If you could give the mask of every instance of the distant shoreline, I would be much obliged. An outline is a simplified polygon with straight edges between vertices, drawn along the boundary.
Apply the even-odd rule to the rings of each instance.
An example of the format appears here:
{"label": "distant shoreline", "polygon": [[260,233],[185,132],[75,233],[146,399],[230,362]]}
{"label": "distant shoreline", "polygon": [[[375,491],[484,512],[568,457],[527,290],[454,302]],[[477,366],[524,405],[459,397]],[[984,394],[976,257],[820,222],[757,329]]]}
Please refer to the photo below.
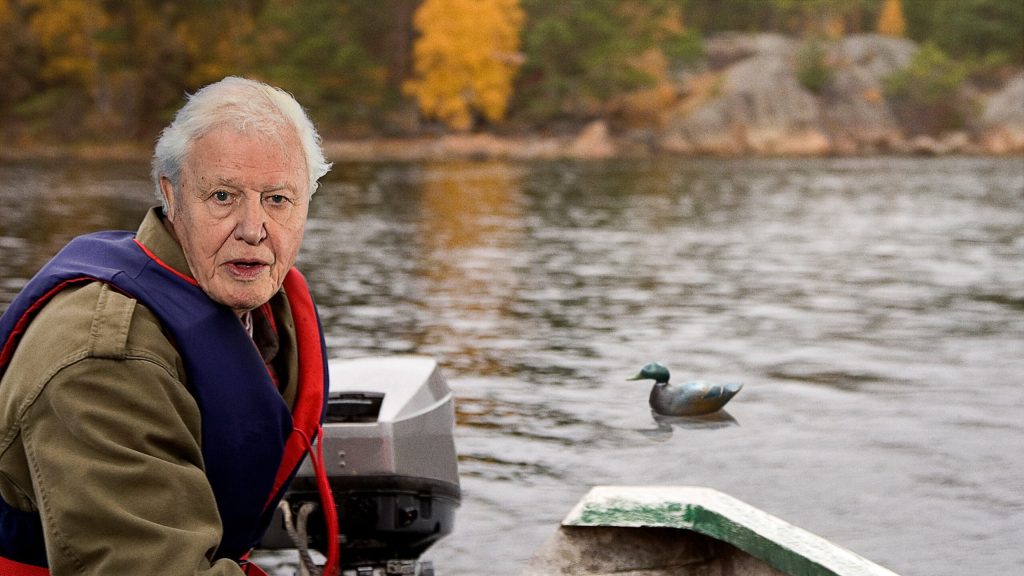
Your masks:
{"label": "distant shoreline", "polygon": [[[866,152],[814,154],[771,154],[757,153],[735,154],[683,153],[647,149],[635,142],[612,142],[615,151],[588,152],[572,146],[572,142],[561,138],[513,138],[476,135],[432,138],[378,138],[354,140],[333,140],[324,142],[325,153],[331,162],[437,162],[479,160],[541,161],[548,160],[592,160],[658,158],[850,158],[873,156],[909,157],[970,156],[1024,158],[1024,150],[989,151],[977,146],[942,151],[941,144],[915,147],[908,145],[902,150],[875,150]],[[147,162],[154,152],[141,146],[119,145],[78,145],[74,146],[37,146],[12,149],[5,147],[0,153],[0,162],[53,161],[114,161]]]}
{"label": "distant shoreline", "polygon": [[[323,144],[325,154],[331,162],[399,162],[489,160],[541,161],[546,160],[597,160],[621,158],[675,157],[682,158],[735,158],[768,157],[791,158],[887,156],[902,157],[954,156],[1024,157],[1024,146],[972,142],[960,133],[940,138],[922,137],[904,141],[880,143],[874,147],[848,150],[828,149],[825,153],[736,151],[720,152],[664,150],[635,139],[608,136],[605,128],[585,128],[578,136],[498,136],[486,133],[452,134],[435,137],[370,138],[347,140],[326,140]],[[148,161],[153,153],[150,145],[119,143],[115,144],[35,145],[0,148],[0,161]]]}

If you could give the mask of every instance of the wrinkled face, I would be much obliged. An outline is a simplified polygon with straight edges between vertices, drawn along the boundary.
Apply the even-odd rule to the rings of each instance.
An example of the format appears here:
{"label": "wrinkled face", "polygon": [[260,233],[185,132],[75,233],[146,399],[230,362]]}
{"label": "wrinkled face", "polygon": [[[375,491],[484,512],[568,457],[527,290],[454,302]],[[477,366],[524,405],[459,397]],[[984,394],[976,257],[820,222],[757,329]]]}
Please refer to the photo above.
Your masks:
{"label": "wrinkled face", "polygon": [[180,194],[175,195],[167,178],[161,180],[161,189],[168,205],[168,221],[183,250],[192,274],[209,297],[241,314],[264,304],[280,289],[286,273],[294,264],[302,239],[308,213],[309,183],[301,144],[292,130],[277,140],[263,135],[243,133],[229,127],[216,128],[192,143],[183,171]]}

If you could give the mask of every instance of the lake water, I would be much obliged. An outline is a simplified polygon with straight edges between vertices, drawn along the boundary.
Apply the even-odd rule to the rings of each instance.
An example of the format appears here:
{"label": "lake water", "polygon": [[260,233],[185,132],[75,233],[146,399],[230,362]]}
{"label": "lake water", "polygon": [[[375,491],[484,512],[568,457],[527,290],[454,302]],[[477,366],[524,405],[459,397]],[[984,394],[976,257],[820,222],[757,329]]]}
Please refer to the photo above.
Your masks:
{"label": "lake water", "polygon": [[[724,491],[905,575],[1024,574],[1024,160],[968,158],[914,159],[863,158],[810,160],[655,160],[582,163],[339,164],[314,199],[300,266],[311,280],[334,357],[414,353],[438,358],[457,396],[457,437],[463,493],[456,531],[426,554],[444,575],[514,574],[590,486],[600,484],[704,485]],[[153,198],[145,164],[0,164],[0,309],[7,304],[29,275],[73,235],[103,228],[133,228]],[[624,381],[652,359],[665,362],[677,377],[744,382],[744,389],[727,408],[734,422],[687,426],[658,424],[647,407],[649,384]]]}

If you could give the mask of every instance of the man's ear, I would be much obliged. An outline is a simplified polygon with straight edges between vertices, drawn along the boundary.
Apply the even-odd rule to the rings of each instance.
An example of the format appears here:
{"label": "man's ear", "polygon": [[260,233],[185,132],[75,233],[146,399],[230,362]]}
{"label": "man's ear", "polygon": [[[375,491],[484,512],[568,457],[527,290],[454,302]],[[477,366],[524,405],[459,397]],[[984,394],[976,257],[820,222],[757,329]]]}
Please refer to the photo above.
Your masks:
{"label": "man's ear", "polygon": [[174,187],[169,179],[165,176],[160,176],[160,188],[166,208],[166,215],[169,221],[173,222],[175,217],[176,211]]}

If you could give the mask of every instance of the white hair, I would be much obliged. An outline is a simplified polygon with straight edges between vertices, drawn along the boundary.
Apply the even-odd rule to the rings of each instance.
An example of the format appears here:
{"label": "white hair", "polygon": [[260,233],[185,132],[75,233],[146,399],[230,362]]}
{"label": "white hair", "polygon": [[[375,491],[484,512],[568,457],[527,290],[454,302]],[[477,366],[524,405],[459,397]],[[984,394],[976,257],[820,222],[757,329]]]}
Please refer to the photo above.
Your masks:
{"label": "white hair", "polygon": [[166,213],[167,206],[160,187],[160,178],[167,177],[177,195],[180,191],[183,168],[193,142],[216,128],[228,126],[240,131],[254,131],[259,134],[280,138],[289,126],[295,130],[303,148],[309,183],[309,195],[318,189],[318,180],[330,170],[331,164],[326,161],[321,146],[321,138],[303,109],[293,97],[283,90],[257,81],[236,77],[227,77],[217,82],[206,86],[187,98],[187,103],[178,111],[170,125],[163,130],[156,144],[151,175],[156,187],[156,193]]}

